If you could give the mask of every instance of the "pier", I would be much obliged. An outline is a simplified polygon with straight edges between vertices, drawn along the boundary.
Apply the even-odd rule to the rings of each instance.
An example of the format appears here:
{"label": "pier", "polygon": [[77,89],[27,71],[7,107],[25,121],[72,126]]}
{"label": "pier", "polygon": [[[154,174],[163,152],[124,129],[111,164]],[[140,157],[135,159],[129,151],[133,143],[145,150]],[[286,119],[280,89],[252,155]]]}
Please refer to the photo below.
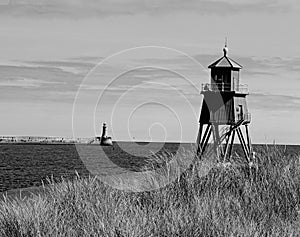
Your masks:
{"label": "pier", "polygon": [[47,136],[43,137],[39,136],[0,136],[0,143],[33,143],[52,144],[95,144],[99,143],[97,137],[91,138],[77,138],[59,137],[55,137]]}

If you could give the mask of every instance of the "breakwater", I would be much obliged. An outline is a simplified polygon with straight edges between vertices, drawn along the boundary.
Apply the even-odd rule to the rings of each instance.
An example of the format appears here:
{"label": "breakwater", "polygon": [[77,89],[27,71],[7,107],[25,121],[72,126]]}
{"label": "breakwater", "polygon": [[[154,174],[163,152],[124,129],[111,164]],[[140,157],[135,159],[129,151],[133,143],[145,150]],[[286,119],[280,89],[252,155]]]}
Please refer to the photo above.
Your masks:
{"label": "breakwater", "polygon": [[54,137],[48,136],[50,137],[32,136],[0,136],[0,143],[35,143],[54,144],[52,143],[59,144],[89,144],[98,143],[99,141],[99,137],[87,138],[78,138],[58,137]]}

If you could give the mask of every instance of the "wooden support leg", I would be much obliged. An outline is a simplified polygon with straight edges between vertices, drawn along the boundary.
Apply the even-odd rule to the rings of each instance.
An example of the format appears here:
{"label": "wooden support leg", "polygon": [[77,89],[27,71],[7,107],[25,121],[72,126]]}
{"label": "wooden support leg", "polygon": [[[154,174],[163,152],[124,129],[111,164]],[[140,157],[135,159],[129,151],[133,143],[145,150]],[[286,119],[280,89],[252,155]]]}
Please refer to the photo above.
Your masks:
{"label": "wooden support leg", "polygon": [[209,130],[207,135],[204,141],[202,148],[202,154],[203,154],[206,148],[209,141],[209,139],[211,136],[212,130],[211,125],[207,125],[209,126]]}
{"label": "wooden support leg", "polygon": [[228,160],[230,160],[232,152],[234,141],[236,131],[234,130],[233,129],[231,139],[229,147],[228,158]]}
{"label": "wooden support leg", "polygon": [[210,130],[211,125],[209,124],[208,124],[205,131],[203,136],[199,143],[197,151],[197,155],[202,155],[204,151],[205,148],[204,145]]}
{"label": "wooden support leg", "polygon": [[223,162],[226,162],[226,158],[228,151],[230,137],[232,133],[232,131],[231,129],[227,135],[225,148],[224,153],[224,157]]}
{"label": "wooden support leg", "polygon": [[203,125],[201,122],[199,125],[199,129],[196,143],[197,149],[197,154],[200,148],[201,139],[202,137]]}
{"label": "wooden support leg", "polygon": [[245,125],[246,131],[246,135],[247,137],[248,149],[251,157],[252,150],[252,146],[250,137],[248,127],[248,125]]}
{"label": "wooden support leg", "polygon": [[209,132],[211,128],[211,126],[212,125],[208,124],[205,131],[204,135],[201,142],[201,146],[202,148],[204,144]]}
{"label": "wooden support leg", "polygon": [[217,148],[218,156],[220,159],[223,158],[224,153],[222,143],[220,137],[219,125],[217,123],[215,126],[216,135],[216,139],[217,143],[216,142]]}
{"label": "wooden support leg", "polygon": [[240,128],[238,128],[237,131],[240,142],[244,152],[244,154],[247,160],[249,161],[249,153],[245,143],[245,141],[243,137],[243,135]]}
{"label": "wooden support leg", "polygon": [[212,125],[213,137],[213,149],[218,159],[220,156],[219,157],[218,145],[217,134],[217,130],[218,128],[216,124],[214,124]]}
{"label": "wooden support leg", "polygon": [[246,140],[245,142],[244,136],[240,127],[238,129],[239,134],[240,133],[242,140],[242,142],[247,152],[248,154],[249,152],[249,150],[247,145],[246,144]]}

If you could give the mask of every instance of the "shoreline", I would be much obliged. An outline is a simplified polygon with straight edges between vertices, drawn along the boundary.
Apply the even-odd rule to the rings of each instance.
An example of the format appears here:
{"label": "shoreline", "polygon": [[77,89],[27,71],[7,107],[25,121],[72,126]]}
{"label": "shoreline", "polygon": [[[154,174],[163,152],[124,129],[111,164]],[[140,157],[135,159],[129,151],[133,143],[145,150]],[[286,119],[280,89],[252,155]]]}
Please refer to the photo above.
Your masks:
{"label": "shoreline", "polygon": [[3,201],[5,201],[5,199],[9,200],[18,198],[19,199],[24,199],[32,197],[33,195],[44,194],[48,187],[40,185],[42,186],[34,186],[30,187],[13,189],[2,192],[0,192],[0,202]]}
{"label": "shoreline", "polygon": [[[83,142],[50,142],[52,141],[44,142],[28,142],[16,141],[18,142],[2,141],[0,139],[0,146],[1,144],[8,145],[10,144],[15,145],[62,145],[101,145],[99,144],[101,143],[96,141],[91,143]],[[169,141],[165,142],[159,141],[152,142],[146,141],[113,141],[114,144],[121,143],[135,143],[140,145],[149,144],[165,143],[168,144],[197,144],[194,142],[183,142]],[[267,143],[269,144],[263,143],[254,143],[251,145],[256,146],[300,146],[300,142],[299,144],[291,144]],[[234,145],[239,145],[239,143],[234,143]]]}

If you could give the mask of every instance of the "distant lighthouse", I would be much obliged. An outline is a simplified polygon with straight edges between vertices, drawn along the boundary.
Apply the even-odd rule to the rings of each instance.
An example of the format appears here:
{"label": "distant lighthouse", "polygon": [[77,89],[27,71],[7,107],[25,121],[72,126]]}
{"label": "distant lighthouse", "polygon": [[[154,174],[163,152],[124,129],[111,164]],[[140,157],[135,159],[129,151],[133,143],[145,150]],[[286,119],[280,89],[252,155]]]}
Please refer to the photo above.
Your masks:
{"label": "distant lighthouse", "polygon": [[[223,57],[222,57],[207,67],[211,70],[211,76],[210,83],[203,84],[201,94],[204,96],[201,111],[199,129],[197,141],[198,150],[197,151],[200,156],[204,153],[207,148],[211,135],[213,140],[213,151],[217,154],[218,158],[225,162],[226,160],[230,159],[231,154],[235,137],[237,135],[243,150],[246,159],[250,162],[252,151],[251,143],[248,126],[251,121],[251,116],[248,110],[246,99],[247,95],[249,94],[247,85],[240,84],[240,72],[242,66],[227,56],[228,54],[227,41],[223,50]],[[241,131],[243,126],[245,129],[244,133]],[[204,127],[205,129],[203,134]]]}
{"label": "distant lighthouse", "polygon": [[105,146],[111,146],[113,145],[112,138],[107,136],[107,127],[106,123],[103,123],[102,132],[102,134],[100,140],[100,145]]}

